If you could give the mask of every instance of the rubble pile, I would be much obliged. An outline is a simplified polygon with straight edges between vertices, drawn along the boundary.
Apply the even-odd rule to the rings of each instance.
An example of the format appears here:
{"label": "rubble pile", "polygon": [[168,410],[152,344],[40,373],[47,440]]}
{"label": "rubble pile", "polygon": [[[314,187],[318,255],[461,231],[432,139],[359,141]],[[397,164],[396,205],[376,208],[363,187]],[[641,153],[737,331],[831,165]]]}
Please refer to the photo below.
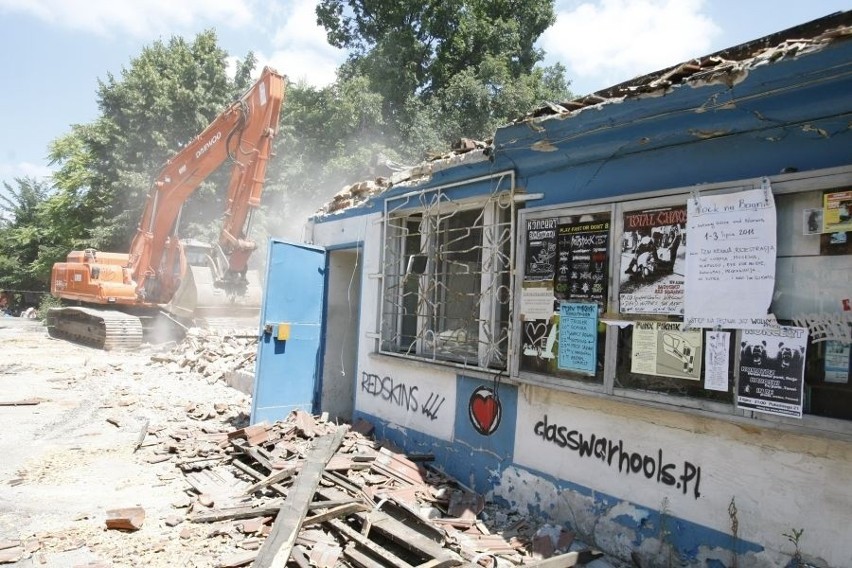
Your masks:
{"label": "rubble pile", "polygon": [[241,371],[253,373],[257,350],[257,334],[224,332],[217,329],[189,328],[184,339],[167,352],[153,355],[152,361],[163,364],[176,370],[192,371],[203,376],[212,383],[222,379],[226,374]]}
{"label": "rubble pile", "polygon": [[167,520],[170,526],[205,527],[208,536],[228,540],[231,551],[216,559],[216,566],[223,568],[251,565],[260,568],[289,564],[304,568],[330,568],[340,566],[363,568],[448,568],[461,565],[488,568],[509,568],[520,565],[559,568],[576,565],[600,556],[591,550],[568,552],[574,535],[553,526],[537,529],[518,513],[495,512],[486,516],[484,498],[429,465],[430,455],[407,456],[370,437],[372,425],[362,420],[351,426],[342,426],[298,410],[274,424],[263,423],[234,429],[227,424],[201,417],[173,428],[151,429],[139,452],[150,462],[170,460],[179,468],[187,485],[187,497],[172,505],[183,514]]}

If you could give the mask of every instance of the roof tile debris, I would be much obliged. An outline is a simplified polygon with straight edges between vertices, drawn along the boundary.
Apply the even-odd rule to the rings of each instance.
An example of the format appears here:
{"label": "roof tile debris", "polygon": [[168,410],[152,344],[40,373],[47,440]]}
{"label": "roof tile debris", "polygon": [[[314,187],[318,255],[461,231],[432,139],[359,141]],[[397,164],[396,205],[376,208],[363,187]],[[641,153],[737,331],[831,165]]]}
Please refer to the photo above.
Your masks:
{"label": "roof tile debris", "polygon": [[[475,492],[429,465],[432,455],[404,455],[390,444],[376,441],[362,432],[371,432],[372,426],[361,419],[350,427],[335,424],[323,416],[315,416],[296,409],[283,420],[233,429],[220,419],[194,420],[168,428],[150,429],[142,457],[164,456],[182,471],[190,498],[175,504],[190,524],[183,527],[205,525],[211,538],[224,534],[236,549],[220,558],[216,566],[268,566],[267,559],[287,556],[299,566],[330,567],[410,568],[421,566],[503,568],[534,565],[549,558],[556,568],[573,566],[602,555],[575,542],[573,534],[547,524],[539,527],[520,513],[498,509]],[[295,532],[290,540],[277,533],[284,527]]]}

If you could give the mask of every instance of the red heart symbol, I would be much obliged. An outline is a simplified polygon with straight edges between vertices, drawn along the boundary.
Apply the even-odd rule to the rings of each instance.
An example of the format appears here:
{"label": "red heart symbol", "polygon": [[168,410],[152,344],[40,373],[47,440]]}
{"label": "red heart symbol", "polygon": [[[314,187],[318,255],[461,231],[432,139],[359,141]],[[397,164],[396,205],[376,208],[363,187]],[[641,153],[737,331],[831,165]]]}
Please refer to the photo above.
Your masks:
{"label": "red heart symbol", "polygon": [[478,394],[474,394],[471,401],[471,411],[481,431],[489,432],[497,416],[498,404],[492,396],[484,397]]}

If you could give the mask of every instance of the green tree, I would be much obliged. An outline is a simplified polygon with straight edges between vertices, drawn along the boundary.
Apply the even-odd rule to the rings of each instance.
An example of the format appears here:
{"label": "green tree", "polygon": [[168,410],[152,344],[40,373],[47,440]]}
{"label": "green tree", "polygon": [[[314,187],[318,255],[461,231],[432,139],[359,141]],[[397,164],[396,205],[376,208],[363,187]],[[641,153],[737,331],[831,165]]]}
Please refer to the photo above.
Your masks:
{"label": "green tree", "polygon": [[51,268],[54,262],[63,258],[70,249],[69,244],[76,244],[73,236],[82,234],[82,228],[76,221],[80,212],[75,204],[66,200],[67,196],[54,192],[48,182],[35,180],[31,178],[15,178],[14,184],[4,183],[4,192],[0,192],[0,210],[3,220],[0,224],[0,288],[23,290],[47,290]]}
{"label": "green tree", "polygon": [[361,75],[367,78],[372,90],[382,94],[384,119],[405,139],[426,125],[433,125],[444,144],[463,136],[485,138],[491,136],[495,127],[525,113],[545,100],[562,100],[569,95],[564,66],[536,67],[543,59],[543,52],[535,47],[536,40],[555,20],[552,0],[407,0],[391,3],[374,0],[320,0],[317,9],[318,22],[326,28],[329,44],[349,50],[348,62],[341,70],[341,77]]}
{"label": "green tree", "polygon": [[[166,42],[158,41],[147,47],[117,77],[112,74],[99,83],[97,94],[100,116],[90,124],[72,126],[71,131],[51,144],[49,155],[52,163],[59,166],[54,179],[58,191],[79,206],[80,222],[85,228],[86,245],[105,250],[125,251],[133,235],[152,180],[166,161],[195,136],[232,101],[244,85],[255,60],[252,53],[239,65],[236,80],[229,79],[227,72],[227,53],[218,46],[215,31],[204,31],[189,42],[177,36]],[[209,189],[225,183],[226,171],[214,176],[193,197],[194,206],[188,207],[184,222],[199,225],[210,220],[211,212],[224,196]]]}

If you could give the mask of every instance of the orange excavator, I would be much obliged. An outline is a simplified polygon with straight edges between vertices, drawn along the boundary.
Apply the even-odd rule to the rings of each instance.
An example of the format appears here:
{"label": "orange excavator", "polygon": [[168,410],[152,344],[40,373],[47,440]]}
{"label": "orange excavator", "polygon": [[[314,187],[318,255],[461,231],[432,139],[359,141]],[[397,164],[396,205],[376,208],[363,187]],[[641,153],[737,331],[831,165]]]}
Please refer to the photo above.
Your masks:
{"label": "orange excavator", "polygon": [[[47,325],[50,335],[107,349],[130,348],[140,345],[143,337],[143,319],[153,319],[164,311],[178,318],[190,319],[200,314],[221,312],[230,315],[259,310],[261,293],[256,272],[248,270],[248,259],[257,246],[248,236],[253,211],[259,206],[266,169],[277,130],[286,79],[267,66],[257,82],[215,119],[209,126],[168,161],[152,184],[142,216],[128,253],[112,253],[89,249],[69,252],[66,261],[53,265],[50,292],[57,298],[78,304],[48,310]],[[178,234],[182,207],[203,181],[228,160],[232,165],[226,208],[218,243],[213,245],[181,239]]]}

